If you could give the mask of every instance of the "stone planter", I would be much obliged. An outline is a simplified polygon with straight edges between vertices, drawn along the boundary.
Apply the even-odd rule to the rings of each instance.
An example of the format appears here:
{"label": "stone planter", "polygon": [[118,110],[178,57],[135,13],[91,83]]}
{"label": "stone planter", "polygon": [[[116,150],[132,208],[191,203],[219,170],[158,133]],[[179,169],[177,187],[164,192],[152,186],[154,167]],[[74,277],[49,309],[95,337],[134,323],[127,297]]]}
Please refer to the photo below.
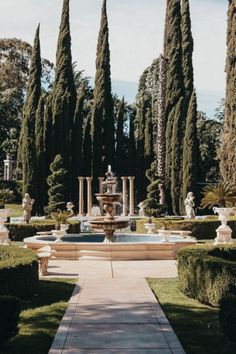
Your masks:
{"label": "stone planter", "polygon": [[147,230],[147,234],[152,234],[155,232],[153,232],[155,228],[155,224],[153,223],[145,223],[144,225]]}
{"label": "stone planter", "polygon": [[169,242],[169,236],[171,235],[172,231],[173,230],[158,230],[158,233],[164,238],[160,241],[163,243]]}
{"label": "stone planter", "polygon": [[214,243],[215,245],[220,244],[225,244],[232,243],[232,230],[227,224],[228,221],[230,217],[231,216],[235,214],[235,208],[222,208],[214,207],[213,209],[214,213],[219,215],[218,220],[221,221],[221,224],[218,229],[216,229],[217,236]]}

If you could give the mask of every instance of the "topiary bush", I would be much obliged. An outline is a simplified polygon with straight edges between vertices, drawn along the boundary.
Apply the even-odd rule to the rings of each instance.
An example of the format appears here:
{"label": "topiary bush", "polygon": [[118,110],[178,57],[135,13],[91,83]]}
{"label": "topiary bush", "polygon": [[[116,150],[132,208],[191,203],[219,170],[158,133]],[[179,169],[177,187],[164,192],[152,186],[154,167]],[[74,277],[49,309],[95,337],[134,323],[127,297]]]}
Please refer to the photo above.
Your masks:
{"label": "topiary bush", "polygon": [[37,292],[38,286],[38,263],[37,256],[30,250],[12,246],[0,246],[0,295],[10,295],[15,296],[19,298],[26,299],[31,297]]}
{"label": "topiary bush", "polygon": [[196,246],[194,247],[188,247],[181,249],[178,253],[178,278],[179,286],[182,292],[189,297],[197,299],[202,302],[213,306],[218,307],[222,299],[229,294],[236,294],[236,247],[230,246],[221,247],[207,246]]}
{"label": "topiary bush", "polygon": [[20,306],[20,301],[16,297],[8,296],[0,296],[0,344],[4,343],[3,342],[17,334],[18,329],[19,317],[21,309]]}
{"label": "topiary bush", "polygon": [[[51,230],[55,229],[55,222],[52,220],[46,220],[43,222],[38,222],[27,224],[12,224],[8,223],[4,225],[9,229],[9,238],[13,241],[23,241],[24,239],[25,238],[35,236],[37,232],[51,231]],[[78,221],[71,221],[73,220],[69,221],[68,220],[69,228],[67,231],[68,234],[76,234],[80,233],[80,222]]]}
{"label": "topiary bush", "polygon": [[219,318],[220,324],[225,335],[225,336],[233,342],[236,343],[236,295],[229,295],[222,299],[220,303],[220,307]]}

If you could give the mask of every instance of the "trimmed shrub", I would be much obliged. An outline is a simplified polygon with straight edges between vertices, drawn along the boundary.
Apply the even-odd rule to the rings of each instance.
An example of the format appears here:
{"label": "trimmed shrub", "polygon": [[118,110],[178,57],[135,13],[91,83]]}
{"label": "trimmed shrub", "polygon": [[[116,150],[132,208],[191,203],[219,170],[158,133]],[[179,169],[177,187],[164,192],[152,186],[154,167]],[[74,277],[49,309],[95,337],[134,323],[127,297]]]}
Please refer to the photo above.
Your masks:
{"label": "trimmed shrub", "polygon": [[[35,236],[37,232],[50,231],[54,229],[55,229],[55,222],[51,220],[45,220],[45,222],[41,222],[26,224],[5,224],[9,231],[9,238],[13,241],[23,241],[24,238]],[[70,221],[69,224],[70,225],[68,230],[67,231],[68,234],[76,234],[80,233],[80,222],[76,221]]]}
{"label": "trimmed shrub", "polygon": [[188,247],[181,249],[178,253],[178,261],[179,287],[184,294],[190,297],[212,306],[218,307],[222,299],[229,294],[236,294],[236,247],[230,246],[221,247],[207,246],[196,246],[194,247]]}
{"label": "trimmed shrub", "polygon": [[236,295],[232,295],[224,297],[220,303],[220,307],[219,318],[220,324],[226,337],[232,341],[232,342],[236,343]]}
{"label": "trimmed shrub", "polygon": [[21,202],[22,200],[22,181],[10,180],[0,180],[0,189],[8,189],[12,191],[14,195],[14,198],[15,202]]}
{"label": "trimmed shrub", "polygon": [[[179,220],[174,220],[162,218],[156,219],[151,220],[156,226],[154,231],[157,232],[158,229],[162,229],[165,227],[170,230],[182,230],[191,231],[193,237],[197,239],[212,239],[216,237],[216,229],[220,226],[220,222],[218,221],[217,217],[213,217],[206,219],[197,219],[189,220],[185,219]],[[143,224],[147,222],[147,219],[137,220],[137,233],[146,233],[146,230]],[[236,220],[231,220],[227,223],[231,228],[233,232],[233,236],[236,235]]]}
{"label": "trimmed shrub", "polygon": [[16,297],[8,296],[0,296],[0,344],[4,343],[3,342],[17,334],[18,328],[20,310],[20,301]]}
{"label": "trimmed shrub", "polygon": [[12,246],[0,246],[0,295],[10,295],[15,296],[22,299],[29,298],[34,295],[37,291],[38,285],[38,263],[37,256],[30,250]]}

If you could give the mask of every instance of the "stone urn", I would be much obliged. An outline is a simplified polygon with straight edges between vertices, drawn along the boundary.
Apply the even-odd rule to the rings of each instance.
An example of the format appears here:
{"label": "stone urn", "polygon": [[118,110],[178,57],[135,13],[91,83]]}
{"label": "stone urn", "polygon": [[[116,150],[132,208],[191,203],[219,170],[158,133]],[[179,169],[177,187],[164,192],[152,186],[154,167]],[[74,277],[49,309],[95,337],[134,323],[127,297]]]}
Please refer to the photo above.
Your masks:
{"label": "stone urn", "polygon": [[160,229],[162,230],[158,230],[158,232],[162,238],[161,242],[164,243],[170,242],[169,241],[169,237],[170,237],[172,232],[170,231],[172,230],[168,230]]}
{"label": "stone urn", "polygon": [[144,226],[147,230],[147,234],[154,234],[155,224],[154,223],[148,222],[149,223],[145,223]]}
{"label": "stone urn", "polygon": [[221,221],[221,225],[216,230],[217,236],[214,243],[215,245],[219,244],[223,244],[232,243],[232,230],[227,224],[228,221],[230,217],[231,216],[235,214],[235,208],[224,208],[214,207],[213,209],[214,213],[219,215],[218,220]]}

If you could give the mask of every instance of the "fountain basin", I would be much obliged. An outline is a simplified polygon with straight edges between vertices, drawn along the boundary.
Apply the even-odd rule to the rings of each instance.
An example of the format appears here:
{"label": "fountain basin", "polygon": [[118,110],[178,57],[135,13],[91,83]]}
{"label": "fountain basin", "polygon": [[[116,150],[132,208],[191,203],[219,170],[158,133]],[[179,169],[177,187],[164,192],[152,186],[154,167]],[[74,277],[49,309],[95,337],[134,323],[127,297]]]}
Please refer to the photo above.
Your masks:
{"label": "fountain basin", "polygon": [[102,217],[98,218],[90,220],[90,225],[93,230],[100,230],[104,231],[105,235],[104,241],[102,242],[107,243],[114,242],[114,234],[115,230],[120,229],[126,228],[129,224],[129,220],[127,219],[116,218],[110,219],[106,219],[106,217]]}
{"label": "fountain basin", "polygon": [[55,237],[51,236],[46,236],[36,235],[36,236],[24,239],[25,245],[37,253],[38,249],[48,244],[54,251],[53,255],[57,259],[67,259],[76,260],[84,258],[114,260],[165,260],[176,259],[177,253],[180,248],[196,244],[196,240],[190,237],[184,238],[177,236],[169,236],[169,242],[163,242],[163,237],[159,235],[148,236],[145,234],[137,234],[133,235],[117,233],[114,236],[114,243],[103,243],[104,238],[104,234],[94,233],[95,234],[73,235],[69,235],[61,237],[63,242],[55,243]]}

